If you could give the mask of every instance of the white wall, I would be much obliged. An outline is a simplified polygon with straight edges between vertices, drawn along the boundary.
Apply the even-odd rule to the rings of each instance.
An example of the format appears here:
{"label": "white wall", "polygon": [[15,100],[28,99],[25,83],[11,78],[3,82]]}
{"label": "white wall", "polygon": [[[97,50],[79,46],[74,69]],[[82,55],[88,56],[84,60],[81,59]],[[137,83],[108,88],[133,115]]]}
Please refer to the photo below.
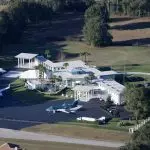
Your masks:
{"label": "white wall", "polygon": [[34,62],[35,66],[38,66],[39,64],[38,58],[37,60],[35,57]]}
{"label": "white wall", "polygon": [[115,92],[115,90],[110,90],[112,89],[108,86],[104,84],[106,83],[99,82],[99,86],[101,90],[106,90],[111,97],[111,99],[114,103],[119,105],[123,103],[123,97],[119,95],[123,95],[121,94],[123,93]]}

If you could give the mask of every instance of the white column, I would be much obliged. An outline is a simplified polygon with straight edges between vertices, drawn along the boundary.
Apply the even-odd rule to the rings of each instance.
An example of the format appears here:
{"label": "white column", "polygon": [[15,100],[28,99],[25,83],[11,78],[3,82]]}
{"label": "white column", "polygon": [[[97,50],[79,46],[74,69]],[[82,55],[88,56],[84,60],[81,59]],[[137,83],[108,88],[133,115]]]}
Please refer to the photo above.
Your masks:
{"label": "white column", "polygon": [[22,64],[23,67],[23,57],[21,60]]}
{"label": "white column", "polygon": [[23,60],[23,66],[24,64],[24,58]]}
{"label": "white column", "polygon": [[22,67],[22,58],[20,58],[20,67]]}
{"label": "white column", "polygon": [[77,98],[80,99],[80,92],[78,90],[77,94]]}
{"label": "white column", "polygon": [[87,101],[89,101],[89,90],[87,93]]}
{"label": "white column", "polygon": [[19,67],[21,67],[21,58],[19,58]]}
{"label": "white column", "polygon": [[29,60],[29,69],[30,67],[30,58]]}
{"label": "white column", "polygon": [[18,69],[19,67],[19,57],[18,59]]}
{"label": "white column", "polygon": [[66,86],[68,86],[68,82],[66,78]]}
{"label": "white column", "polygon": [[32,69],[32,58],[31,61],[31,66],[30,66]]}
{"label": "white column", "polygon": [[87,102],[88,93],[87,91],[86,94],[86,100]]}

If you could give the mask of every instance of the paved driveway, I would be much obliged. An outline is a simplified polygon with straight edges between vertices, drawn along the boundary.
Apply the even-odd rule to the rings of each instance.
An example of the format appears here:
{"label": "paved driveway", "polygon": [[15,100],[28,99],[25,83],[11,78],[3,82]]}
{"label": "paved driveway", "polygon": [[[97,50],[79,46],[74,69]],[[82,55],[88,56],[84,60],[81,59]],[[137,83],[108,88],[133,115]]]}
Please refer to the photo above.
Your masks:
{"label": "paved driveway", "polygon": [[82,116],[93,117],[98,118],[102,116],[110,117],[110,114],[106,112],[102,109],[100,108],[100,104],[98,101],[94,100],[90,102],[86,103],[83,103],[84,109],[85,110],[78,111],[74,114],[58,113],[52,114],[54,113],[48,113],[44,110],[50,106],[54,106],[61,105],[65,102],[67,103],[71,103],[74,101],[72,100],[62,100],[48,101],[44,103],[35,105],[27,106],[25,106],[19,103],[17,99],[13,99],[15,98],[13,96],[9,96],[9,92],[8,95],[3,97],[0,102],[0,128],[19,129],[38,124],[45,123],[56,123],[62,121],[70,121],[75,119],[78,117]]}

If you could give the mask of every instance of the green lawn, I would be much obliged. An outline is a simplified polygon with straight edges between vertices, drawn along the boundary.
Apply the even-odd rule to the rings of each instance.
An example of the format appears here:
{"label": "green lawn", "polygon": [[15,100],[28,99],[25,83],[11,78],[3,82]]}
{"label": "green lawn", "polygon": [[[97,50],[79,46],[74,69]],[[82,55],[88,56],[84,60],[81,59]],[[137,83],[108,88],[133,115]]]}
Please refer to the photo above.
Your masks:
{"label": "green lawn", "polygon": [[14,143],[12,144],[17,144],[22,148],[25,150],[92,150],[90,149],[95,150],[118,150],[115,148],[108,148],[104,147],[88,146],[84,145],[68,144],[64,143],[48,142],[33,141],[25,140],[9,139],[4,139],[0,138],[0,145],[6,143],[4,142]]}
{"label": "green lawn", "polygon": [[114,47],[109,47],[97,48],[91,47],[82,42],[77,42],[69,41],[64,43],[66,43],[66,46],[64,47],[64,51],[68,53],[80,54],[80,53],[84,51],[87,51],[92,54],[88,57],[89,63],[90,64],[98,66],[107,66],[112,67],[112,69],[123,71],[125,65],[125,70],[128,71],[136,71],[149,72],[150,70],[150,58],[149,60],[150,53],[150,49],[147,47],[134,47],[130,46]]}
{"label": "green lawn", "polygon": [[[106,124],[102,125],[98,125],[98,124],[97,122],[93,122],[79,121],[74,120],[70,122],[60,122],[60,124],[71,125],[78,126],[95,128],[100,129],[113,130],[117,131],[121,131],[128,132],[129,128],[137,123],[134,121],[128,121],[132,124],[128,126],[119,126],[120,119],[118,118],[114,118],[111,120]],[[128,122],[126,121],[121,121],[124,122]]]}
{"label": "green lawn", "polygon": [[32,104],[43,103],[44,101],[53,100],[61,100],[65,98],[66,97],[58,96],[60,95],[53,96],[49,94],[39,92],[35,90],[29,90],[24,87],[24,81],[19,79],[15,80],[15,81],[11,83],[11,93],[13,96],[14,97],[19,100],[25,104],[29,105]]}
{"label": "green lawn", "polygon": [[93,126],[88,125],[90,124],[84,125],[86,124],[77,124],[69,123],[69,122],[67,123],[49,124],[43,124],[30,127],[24,128],[23,130],[35,132],[42,132],[44,133],[58,135],[67,136],[79,138],[93,139],[98,140],[102,140],[119,141],[128,141],[130,136],[128,132],[121,131],[117,130],[106,129],[99,127],[100,128]]}
{"label": "green lawn", "polygon": [[[129,46],[119,47],[121,46],[113,47],[107,47],[97,48],[91,47],[86,44],[82,42],[72,41],[64,41],[62,42],[49,42],[42,46],[42,49],[40,43],[34,44],[31,42],[27,44],[13,45],[6,47],[6,48],[8,52],[5,56],[0,56],[0,61],[1,67],[7,68],[17,64],[17,62],[14,62],[13,56],[21,52],[28,52],[44,54],[44,49],[49,49],[55,51],[59,51],[61,50],[65,52],[65,59],[68,60],[83,59],[79,56],[81,52],[87,51],[92,54],[88,57],[89,64],[99,66],[111,67],[116,70],[123,71],[125,68],[125,71],[133,71],[150,72],[150,58],[149,60],[150,53],[150,49],[146,47],[135,47]],[[11,59],[13,61],[7,61]],[[8,56],[7,59],[6,58],[5,60],[6,56]]]}

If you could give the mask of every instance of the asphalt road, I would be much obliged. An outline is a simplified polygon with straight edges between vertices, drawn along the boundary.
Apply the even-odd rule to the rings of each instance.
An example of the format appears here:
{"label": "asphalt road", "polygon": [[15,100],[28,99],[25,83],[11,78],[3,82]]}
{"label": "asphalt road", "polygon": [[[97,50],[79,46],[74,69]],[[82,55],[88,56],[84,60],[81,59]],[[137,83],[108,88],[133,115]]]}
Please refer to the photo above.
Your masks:
{"label": "asphalt road", "polygon": [[9,94],[8,94],[1,99],[0,104],[0,128],[16,129],[18,130],[31,126],[43,123],[55,123],[63,121],[63,122],[68,121],[74,120],[78,117],[84,116],[89,117],[99,118],[103,116],[110,117],[110,114],[102,109],[101,110],[99,101],[94,100],[90,102],[86,103],[83,104],[84,110],[77,111],[75,114],[58,113],[52,114],[54,113],[48,113],[44,110],[50,106],[56,106],[61,105],[65,102],[67,103],[71,103],[74,101],[72,100],[66,100],[48,101],[44,103],[40,104],[33,105],[27,106],[20,104],[13,96],[9,96]]}
{"label": "asphalt road", "polygon": [[124,145],[124,143],[120,142],[103,141],[90,140],[84,139],[75,138],[60,136],[51,135],[43,134],[42,132],[42,134],[23,131],[19,131],[7,129],[4,129],[0,128],[0,138],[6,138],[21,139],[28,140],[45,141],[57,142],[64,143],[77,144],[90,145],[97,146],[110,147],[117,148]]}

